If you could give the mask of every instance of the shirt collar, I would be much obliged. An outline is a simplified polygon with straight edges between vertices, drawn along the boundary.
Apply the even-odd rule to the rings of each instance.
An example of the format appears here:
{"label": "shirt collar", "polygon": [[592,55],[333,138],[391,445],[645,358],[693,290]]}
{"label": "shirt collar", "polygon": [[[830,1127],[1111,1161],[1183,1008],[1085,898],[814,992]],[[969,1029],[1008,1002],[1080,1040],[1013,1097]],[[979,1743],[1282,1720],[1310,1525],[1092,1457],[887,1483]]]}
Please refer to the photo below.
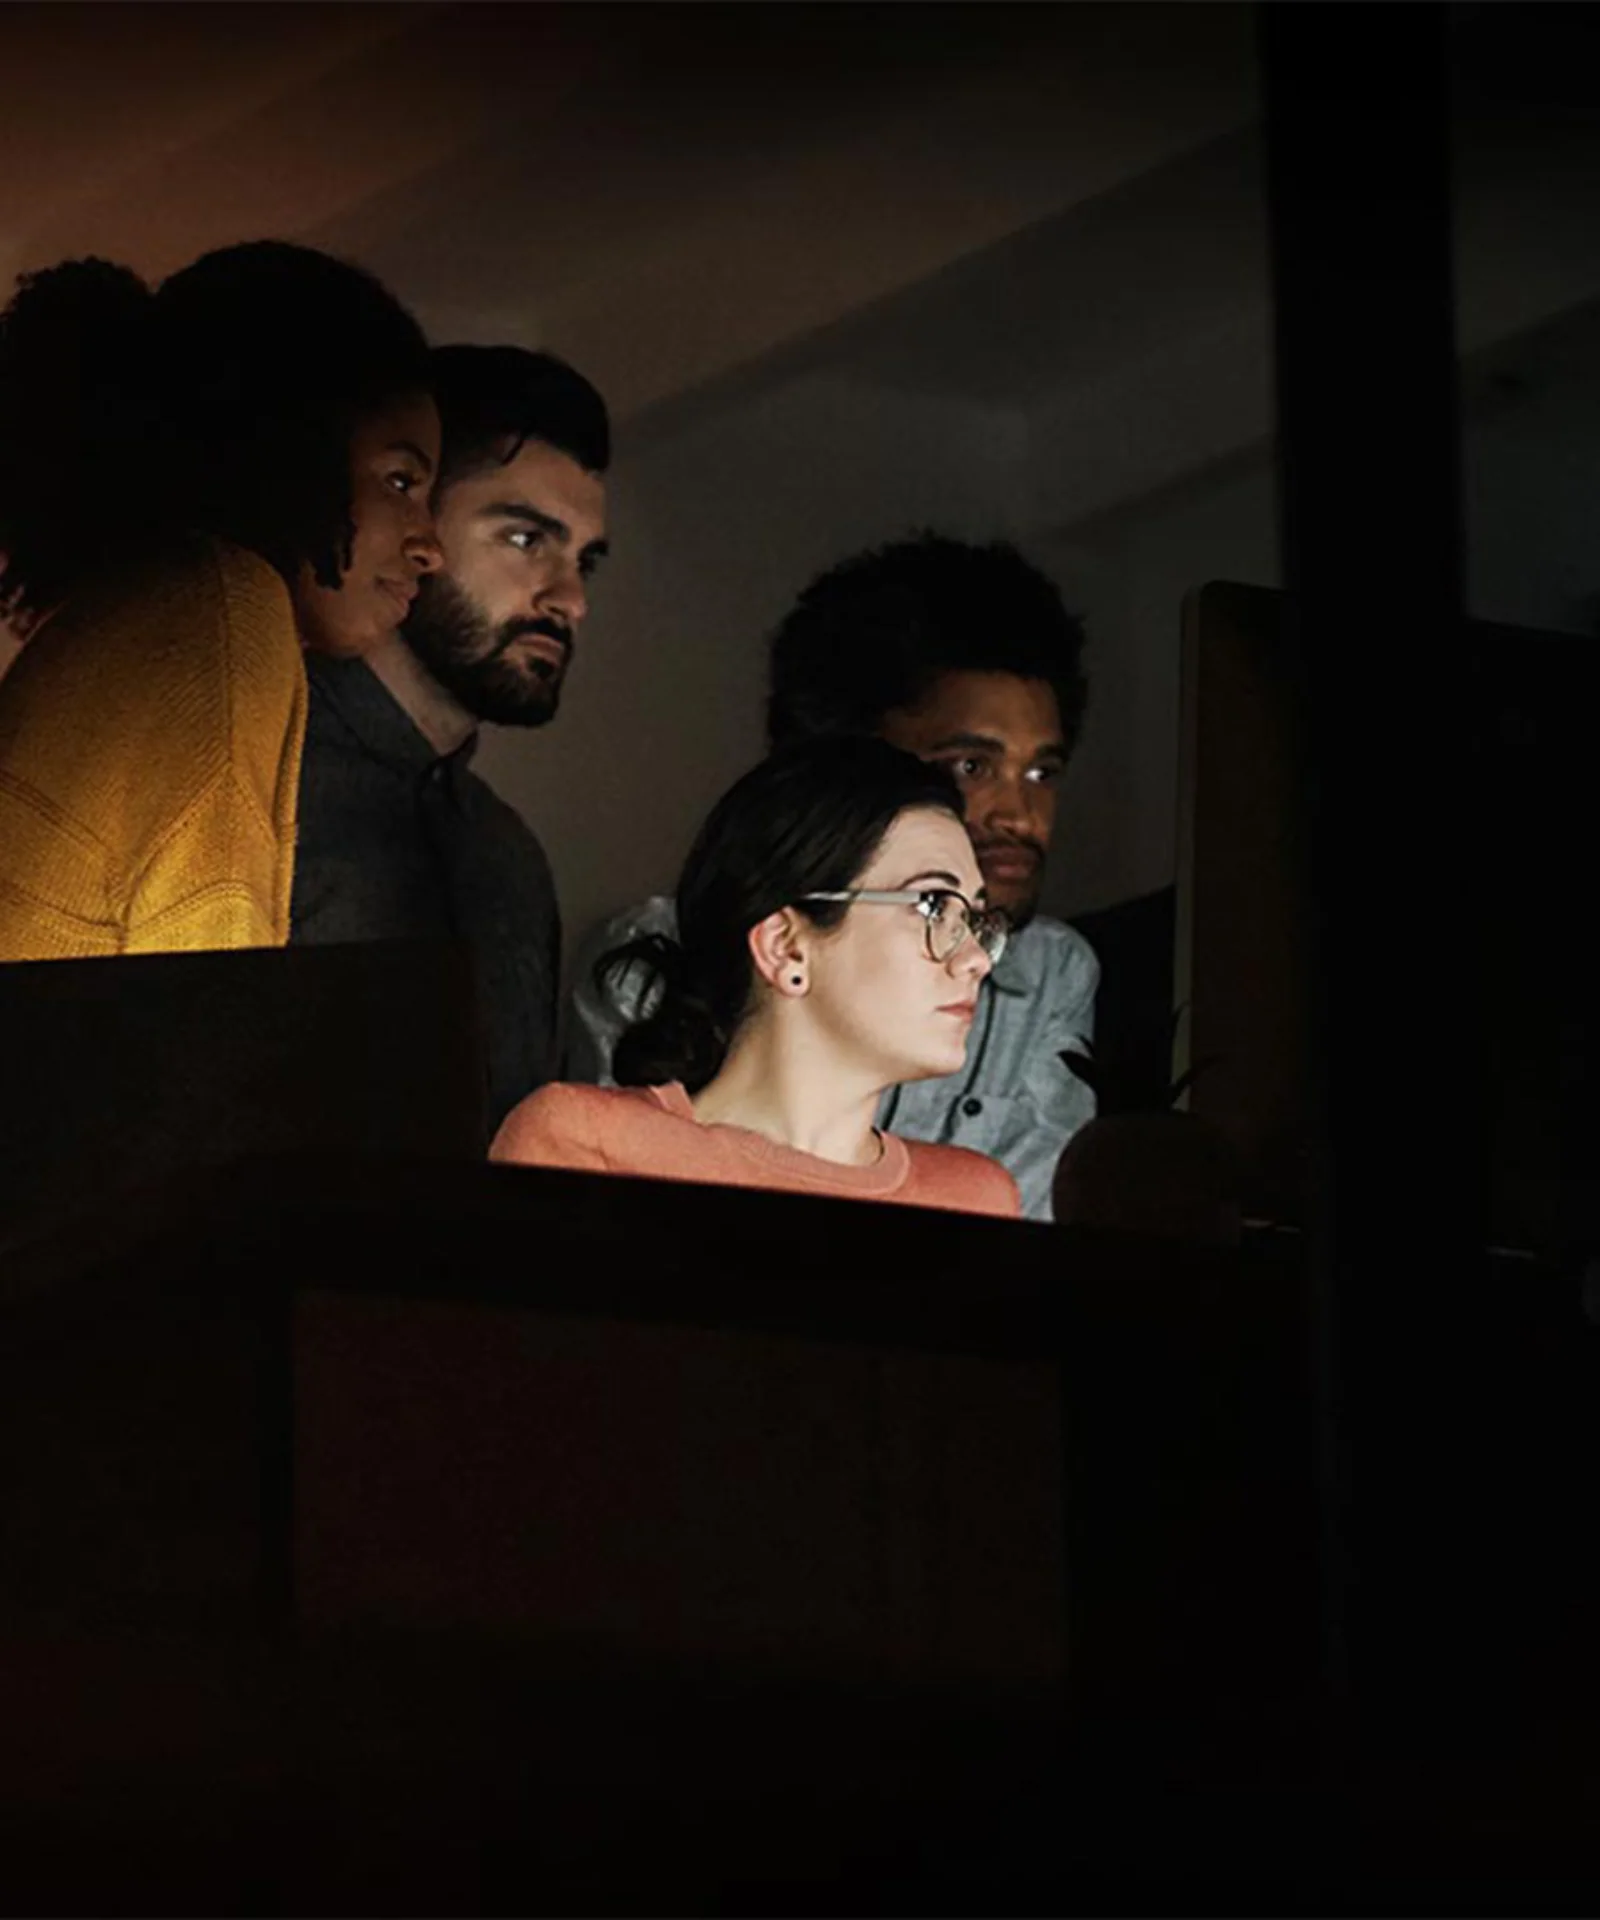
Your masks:
{"label": "shirt collar", "polygon": [[1010,935],[999,961],[986,978],[997,993],[1008,996],[1026,996],[1035,991],[1037,983],[1028,956],[1033,943],[1029,937],[1034,927],[1030,925]]}
{"label": "shirt collar", "polygon": [[308,679],[315,693],[328,702],[363,746],[373,756],[404,771],[421,773],[441,763],[466,768],[475,752],[479,736],[475,728],[457,748],[441,756],[388,689],[362,660],[307,653],[305,660]]}

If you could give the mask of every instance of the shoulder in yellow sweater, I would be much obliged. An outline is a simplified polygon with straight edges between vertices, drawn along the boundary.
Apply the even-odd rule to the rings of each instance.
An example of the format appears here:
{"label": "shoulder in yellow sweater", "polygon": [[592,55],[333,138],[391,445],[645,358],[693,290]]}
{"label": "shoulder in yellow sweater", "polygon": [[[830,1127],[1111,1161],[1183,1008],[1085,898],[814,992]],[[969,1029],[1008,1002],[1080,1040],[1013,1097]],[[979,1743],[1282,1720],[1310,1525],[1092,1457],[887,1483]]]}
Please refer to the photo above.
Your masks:
{"label": "shoulder in yellow sweater", "polygon": [[243,550],[210,540],[137,578],[83,598],[44,625],[0,684],[0,960],[283,944],[287,937],[299,771],[307,703],[305,674],[287,589],[270,565]]}

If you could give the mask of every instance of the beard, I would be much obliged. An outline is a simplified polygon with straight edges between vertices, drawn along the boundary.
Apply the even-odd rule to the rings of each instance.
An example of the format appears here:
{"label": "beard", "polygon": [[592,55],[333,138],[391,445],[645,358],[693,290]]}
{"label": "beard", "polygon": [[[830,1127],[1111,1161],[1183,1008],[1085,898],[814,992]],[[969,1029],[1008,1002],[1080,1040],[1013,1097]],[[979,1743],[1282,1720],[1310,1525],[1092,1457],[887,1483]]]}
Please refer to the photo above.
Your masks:
{"label": "beard", "polygon": [[1013,936],[1021,933],[1038,914],[1040,892],[1036,889],[1024,896],[1012,901],[999,902],[1005,914],[1009,933]]}
{"label": "beard", "polygon": [[[571,630],[554,620],[531,618],[492,623],[462,589],[446,576],[434,575],[422,580],[416,601],[401,630],[403,639],[440,685],[477,719],[499,725],[537,727],[548,723],[558,710],[561,687],[572,646]],[[515,660],[506,657],[516,641],[525,635],[541,635],[562,643],[565,651],[561,664],[536,656]]]}

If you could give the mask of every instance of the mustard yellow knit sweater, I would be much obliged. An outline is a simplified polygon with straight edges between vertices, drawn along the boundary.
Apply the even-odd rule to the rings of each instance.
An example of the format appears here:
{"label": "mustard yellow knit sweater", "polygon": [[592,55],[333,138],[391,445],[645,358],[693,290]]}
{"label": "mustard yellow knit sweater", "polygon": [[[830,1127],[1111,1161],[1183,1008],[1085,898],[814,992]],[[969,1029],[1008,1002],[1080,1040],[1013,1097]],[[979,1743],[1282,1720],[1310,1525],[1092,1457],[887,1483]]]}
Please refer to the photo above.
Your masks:
{"label": "mustard yellow knit sweater", "polygon": [[88,596],[44,625],[0,683],[0,961],[283,944],[287,940],[299,773],[306,718],[306,681],[288,593],[276,571],[252,554],[215,541],[112,592]]}

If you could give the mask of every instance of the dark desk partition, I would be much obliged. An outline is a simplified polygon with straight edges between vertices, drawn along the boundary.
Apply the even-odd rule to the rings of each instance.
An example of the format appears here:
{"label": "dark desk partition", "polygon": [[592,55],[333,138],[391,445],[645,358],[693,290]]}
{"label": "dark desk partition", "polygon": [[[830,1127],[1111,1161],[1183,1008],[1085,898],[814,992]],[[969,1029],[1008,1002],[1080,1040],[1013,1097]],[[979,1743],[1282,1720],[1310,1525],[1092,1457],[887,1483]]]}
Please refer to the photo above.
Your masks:
{"label": "dark desk partition", "polygon": [[[1064,1670],[1055,1294],[1061,1245],[1049,1231],[855,1204],[463,1165],[298,1161],[252,1165],[147,1194],[144,1210],[54,1239],[11,1263],[5,1394],[11,1458],[35,1462],[26,1537],[53,1550],[4,1555],[14,1596],[108,1617],[133,1604],[193,1620],[284,1616],[305,1624],[503,1631],[672,1658],[726,1655],[797,1673],[831,1661],[855,1672],[1056,1684]],[[157,1503],[132,1526],[130,1488]]]}
{"label": "dark desk partition", "polygon": [[475,994],[467,951],[455,944],[406,942],[0,965],[0,1243],[35,1224],[94,1211],[108,1192],[259,1152],[358,1152],[480,1156],[485,1142],[484,1073]]}
{"label": "dark desk partition", "polygon": [[[1351,1801],[1316,1773],[1317,1529],[1303,1303],[1292,1241],[1227,1252],[863,1204],[431,1161],[261,1161],[186,1179],[15,1250],[0,1281],[0,1848],[30,1911],[869,1911],[1115,1909],[1121,1876],[1177,1875],[1187,1909],[1205,1873],[1277,1877],[1347,1846]],[[1484,1555],[1459,1603],[1481,1625],[1470,1686],[1486,1725],[1465,1783],[1379,1782],[1361,1815],[1442,1870],[1472,1794],[1494,1804],[1503,1855],[1570,1858],[1575,1832],[1547,1729],[1564,1715],[1587,1743],[1587,1589],[1546,1523],[1583,1510],[1582,1380],[1530,1373],[1500,1485],[1483,1485]],[[1523,1347],[1541,1276],[1503,1275],[1507,1341]]]}
{"label": "dark desk partition", "polygon": [[[148,1193],[138,1207],[35,1243],[11,1261],[0,1298],[0,1621],[14,1673],[39,1672],[6,1789],[13,1807],[35,1808],[40,1713],[74,1729],[65,1777],[104,1749],[201,1809],[342,1805],[341,1836],[381,1853],[390,1903],[442,1868],[441,1835],[493,1832],[509,1848],[534,1807],[560,1807],[556,1906],[578,1907],[572,1835],[606,1833],[611,1864],[644,1874],[626,1909],[687,1897],[666,1870],[733,1875],[879,1849],[973,1844],[974,1824],[1033,1812],[1029,1861],[1018,1832],[996,1845],[1014,1874],[1059,1868],[1057,1810],[1042,1792],[1070,1724],[1094,1725],[1093,1766],[1171,1747],[1153,1725],[1283,1699],[1314,1658],[1314,1521],[1296,1280],[1276,1264],[1004,1222],[837,1201],[467,1165],[259,1162]],[[353,1898],[329,1842],[282,1844],[323,1906]],[[94,1702],[152,1690],[169,1673],[168,1707],[147,1726]],[[188,1731],[164,1748],[166,1711]]]}

